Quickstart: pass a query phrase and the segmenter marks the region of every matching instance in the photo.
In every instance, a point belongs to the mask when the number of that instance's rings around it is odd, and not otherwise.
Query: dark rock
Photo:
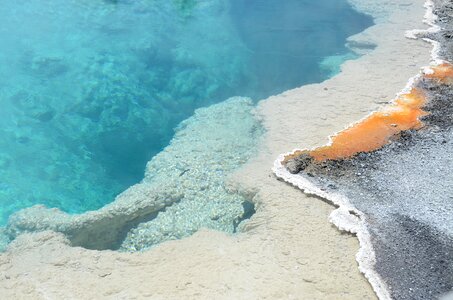
[[[288,160],[287,164],[286,162],[286,167],[290,173],[295,174],[299,173],[300,171],[304,170],[313,162],[313,158],[307,153],[305,153],[293,159]]]

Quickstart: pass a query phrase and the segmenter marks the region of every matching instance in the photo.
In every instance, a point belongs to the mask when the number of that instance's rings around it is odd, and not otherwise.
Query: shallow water
[[[142,179],[146,162],[168,144],[178,123],[191,115],[196,108],[222,101],[233,95],[249,96],[255,100],[304,84],[323,80],[337,71],[341,62],[352,55],[344,46],[345,38],[371,25],[371,19],[355,12],[343,0],[299,1],[255,0],[251,1],[229,0],[194,1],[186,0],[91,1],[85,0],[19,0],[3,3],[1,11],[0,44],[0,135],[0,224],[5,223],[10,214],[22,208],[40,203],[74,213],[97,209],[113,200],[116,194]]]

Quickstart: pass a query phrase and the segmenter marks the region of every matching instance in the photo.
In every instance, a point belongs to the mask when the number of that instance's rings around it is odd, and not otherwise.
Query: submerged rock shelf
[[[243,218],[249,216],[253,209],[248,200],[236,192],[227,190],[225,183],[229,174],[247,161],[255,152],[258,141],[263,131],[258,120],[252,115],[253,105],[252,100],[245,98],[233,98],[213,106],[197,110],[194,116],[180,124],[174,138],[168,146],[148,163],[144,180],[139,184],[131,187],[116,198],[114,202],[99,210],[79,215],[71,215],[56,209],[48,209],[42,206],[37,206],[20,211],[11,217],[5,230],[11,239],[24,232],[51,230],[64,233],[74,246],[81,246],[91,249],[121,249],[125,251],[143,250],[166,240],[178,239],[189,235],[201,228],[210,228],[232,233]]]

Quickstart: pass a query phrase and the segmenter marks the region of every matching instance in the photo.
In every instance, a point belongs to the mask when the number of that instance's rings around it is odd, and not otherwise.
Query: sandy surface
[[[358,249],[358,243],[354,236],[340,233],[326,218],[334,208],[319,199],[306,196],[298,190],[275,179],[270,168],[279,154],[295,148],[305,148],[325,144],[328,136],[360,118],[392,98],[421,67],[429,63],[430,44],[404,38],[405,31],[416,27],[423,28],[423,0],[396,0],[389,4],[367,6],[367,1],[354,0],[358,8],[378,16],[379,23],[354,38],[354,45],[378,45],[376,49],[357,60],[344,63],[341,74],[321,84],[305,86],[261,102],[256,110],[268,131],[259,156],[231,179],[231,188],[239,189],[254,199],[257,206],[257,212],[238,235],[230,236],[220,232],[202,231],[189,238],[164,243],[148,252],[131,254],[108,251],[96,251],[70,246],[61,235],[49,232],[21,236],[12,244],[7,253],[0,255],[0,299],[92,299],[96,298],[127,299],[150,298],[159,299],[371,299],[375,297],[369,284],[358,270],[355,255]]]

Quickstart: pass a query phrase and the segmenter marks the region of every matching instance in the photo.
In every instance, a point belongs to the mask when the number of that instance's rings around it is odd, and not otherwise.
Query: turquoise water
[[[354,12],[344,0],[305,1],[297,0],[134,0],[18,0],[3,2],[0,11],[0,135],[0,224],[5,223],[9,215],[17,210],[37,204],[56,207],[70,213],[78,213],[99,208],[112,201],[119,192],[142,179],[146,163],[166,146],[173,136],[175,127],[197,108],[220,102],[235,95],[248,96],[255,100],[304,84],[323,80],[337,71],[339,63],[325,67],[325,57],[350,57],[344,45],[345,38],[366,28],[373,21],[368,17]]]

